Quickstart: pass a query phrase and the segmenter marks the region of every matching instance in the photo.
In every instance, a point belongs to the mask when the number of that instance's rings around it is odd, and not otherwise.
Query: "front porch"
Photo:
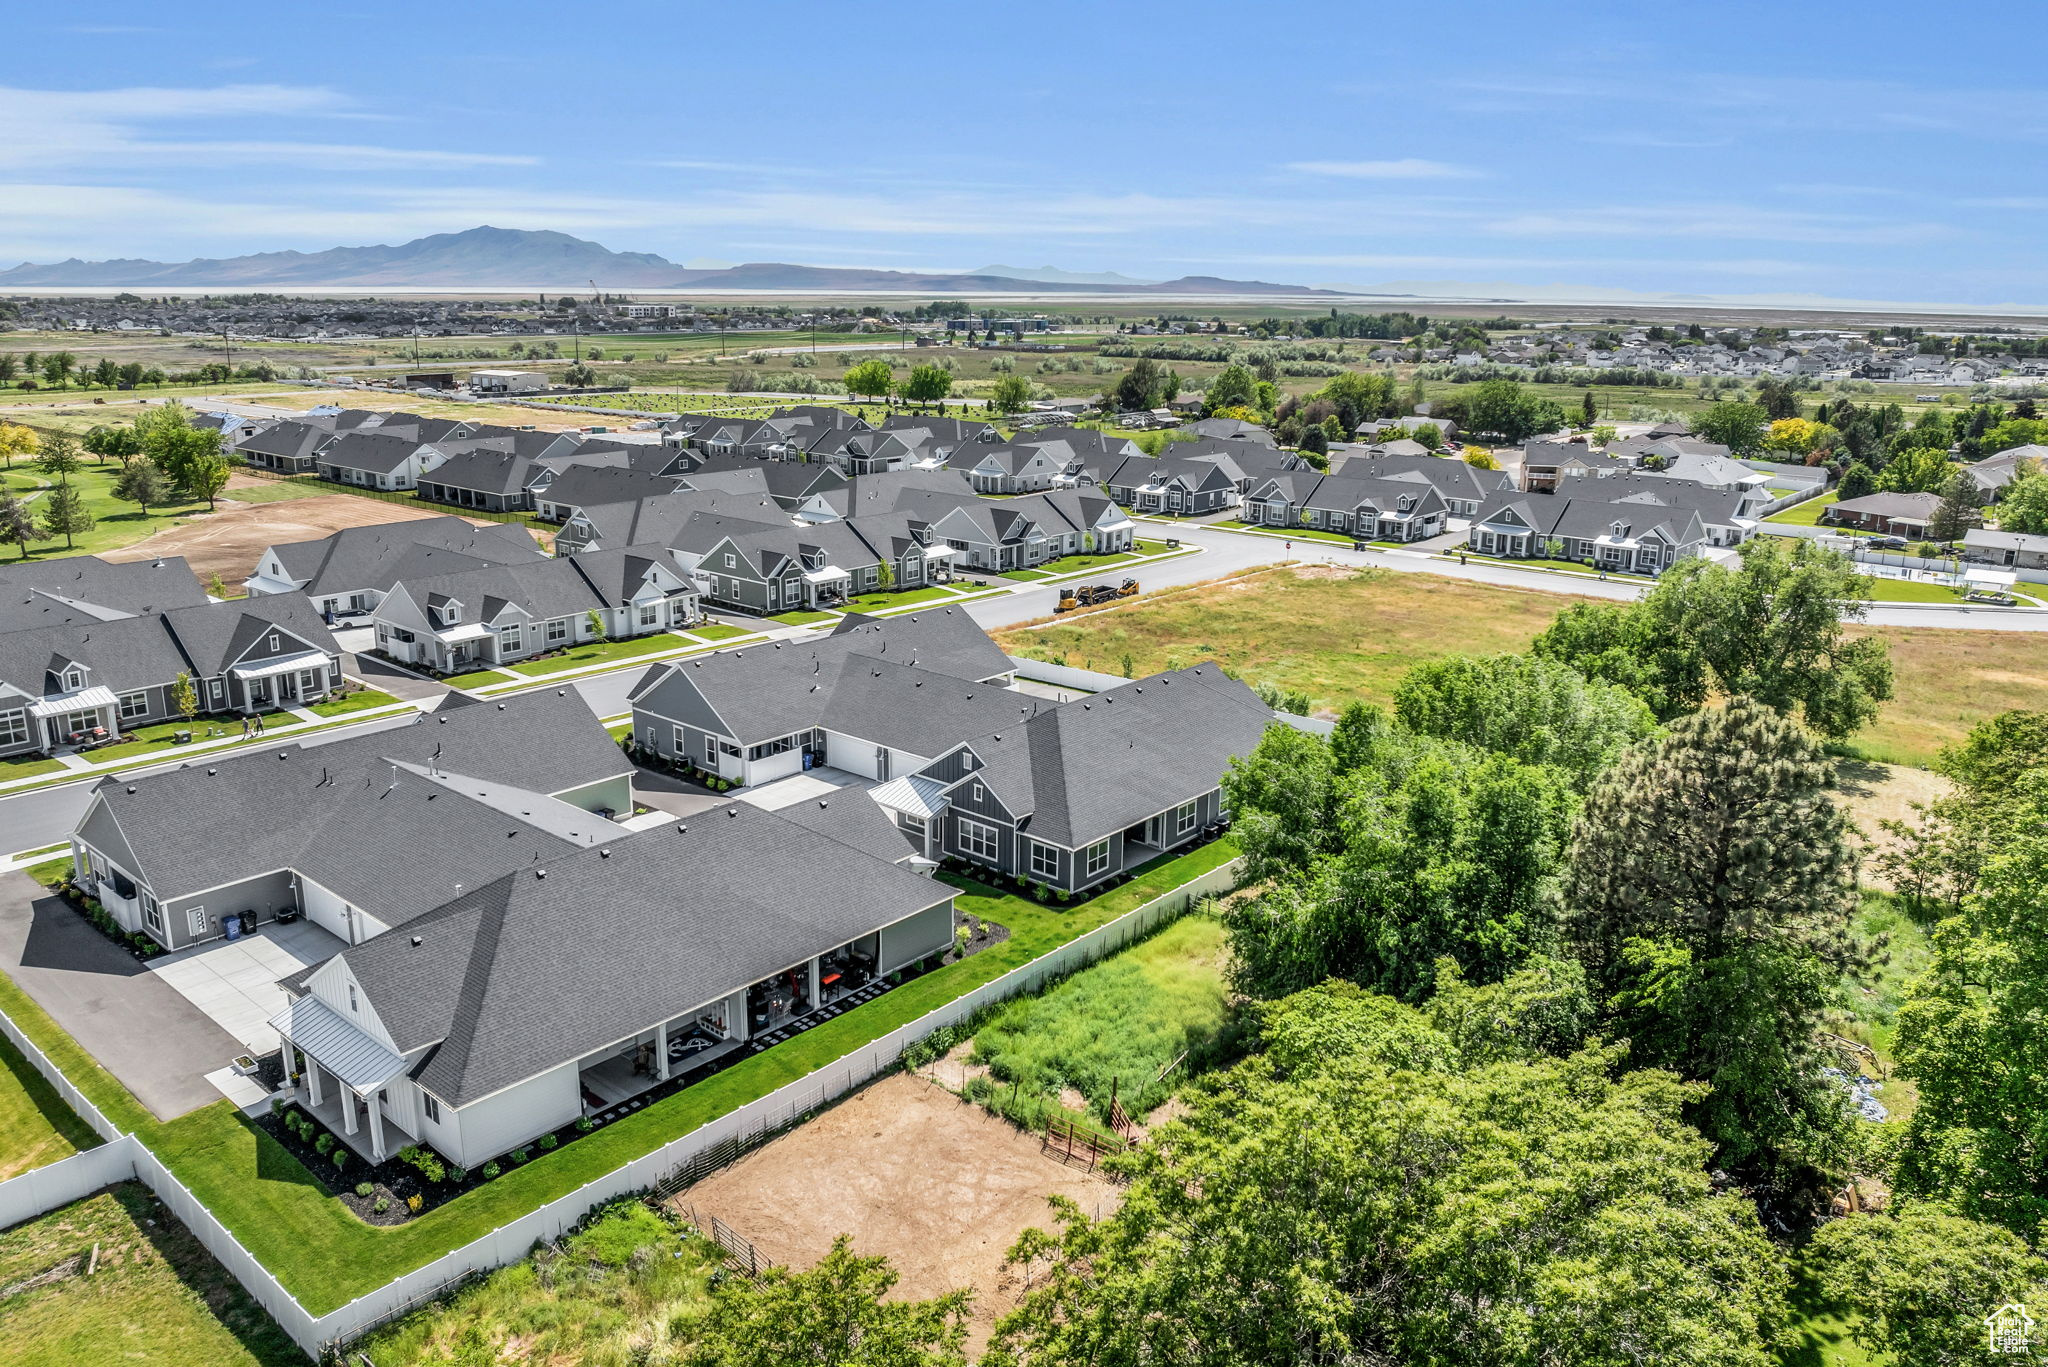
[[[295,1069],[302,1075],[291,1085],[294,1098],[370,1162],[382,1162],[389,1154],[417,1140],[387,1113],[389,1089],[410,1085],[406,1080],[407,1065],[400,1055],[350,1022],[314,995],[298,997],[269,1021],[284,1046],[287,1078]]]
[[[367,1106],[361,1097],[344,1087],[336,1086],[330,1073],[322,1090],[322,1100],[311,1101],[304,1078],[295,1090],[295,1098],[303,1108],[368,1164],[380,1163],[401,1149],[419,1143],[418,1139],[377,1108]]]

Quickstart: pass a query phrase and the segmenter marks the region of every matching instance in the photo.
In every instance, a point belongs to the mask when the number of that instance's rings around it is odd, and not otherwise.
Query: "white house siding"
[[[477,1167],[490,1159],[570,1123],[583,1113],[578,1069],[571,1061],[457,1110],[443,1104],[441,1133],[453,1135],[453,1147],[442,1151],[451,1160],[465,1167]]]
[[[757,785],[802,772],[803,751],[800,746],[781,753],[764,757],[760,759],[744,761],[744,780],[746,784]]]
[[[869,779],[896,778],[914,772],[929,763],[931,757],[922,757],[893,748],[879,747],[872,741],[843,733],[826,730],[826,764]],[[878,771],[878,748],[885,750],[887,757],[887,774]]]
[[[604,810],[623,815],[630,815],[633,803],[630,772],[552,795],[562,801],[590,812]]]
[[[944,949],[950,942],[953,932],[951,907],[943,904],[925,910],[881,930],[877,962],[880,971],[889,972]]]

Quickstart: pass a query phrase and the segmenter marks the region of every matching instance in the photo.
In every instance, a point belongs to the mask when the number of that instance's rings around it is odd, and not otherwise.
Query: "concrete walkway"
[[[206,1077],[243,1051],[243,1044],[132,955],[108,939],[76,912],[21,873],[0,873],[0,968],[160,1119],[171,1119],[219,1100],[221,1094]]]

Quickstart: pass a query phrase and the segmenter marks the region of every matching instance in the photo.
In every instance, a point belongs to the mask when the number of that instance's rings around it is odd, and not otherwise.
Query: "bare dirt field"
[[[1845,760],[1838,763],[1837,770],[1842,804],[1868,845],[1862,881],[1875,887],[1889,887],[1889,882],[1877,872],[1873,861],[1895,843],[1880,828],[1883,820],[1912,821],[1914,803],[1925,804],[1947,795],[1953,786],[1947,778],[1928,770],[1901,765]]]
[[[343,528],[448,515],[444,512],[344,494],[334,494],[247,505],[223,500],[217,512],[198,517],[136,543],[101,553],[106,560],[137,561],[159,556],[185,556],[203,585],[216,573],[232,588],[251,575],[261,553],[270,545],[317,538]]]
[[[887,1255],[903,1277],[892,1294],[899,1298],[928,1298],[966,1285],[977,1292],[970,1327],[970,1352],[978,1355],[996,1318],[1013,1306],[1022,1282],[1002,1261],[1018,1235],[1028,1226],[1052,1227],[1047,1195],[1066,1194],[1091,1216],[1111,1214],[1119,1201],[1119,1189],[1101,1177],[1040,1155],[1040,1141],[920,1078],[901,1073],[880,1082],[679,1195],[676,1203],[707,1222],[714,1215],[753,1243],[763,1260],[802,1268],[817,1261],[839,1233],[851,1233],[857,1252]]]

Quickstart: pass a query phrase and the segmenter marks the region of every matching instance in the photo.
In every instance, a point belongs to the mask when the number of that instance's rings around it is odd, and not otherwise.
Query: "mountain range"
[[[0,287],[139,289],[345,287],[580,289],[593,282],[604,290],[658,289],[979,294],[1012,293],[1105,292],[1170,295],[1268,295],[1341,297],[1341,292],[1201,275],[1154,283],[1110,273],[1076,273],[1049,267],[1027,270],[996,266],[968,272],[920,272],[775,263],[748,263],[712,269],[692,269],[651,253],[621,252],[561,232],[484,227],[427,236],[403,244],[334,248],[317,252],[282,251],[172,263],[134,259],[25,264],[0,272]]]

